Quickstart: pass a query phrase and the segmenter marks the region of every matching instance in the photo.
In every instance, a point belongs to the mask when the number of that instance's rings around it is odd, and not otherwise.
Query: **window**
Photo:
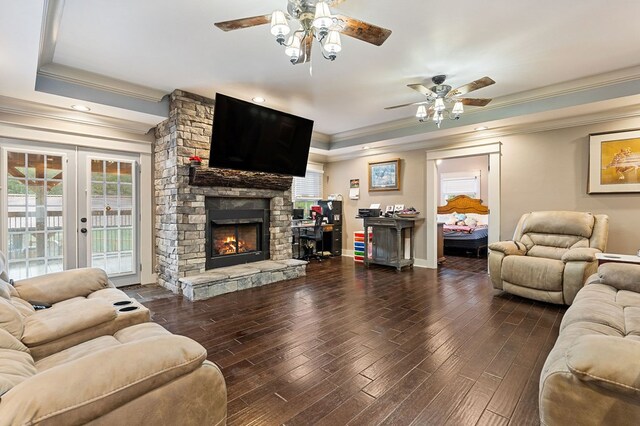
[[[305,209],[305,214],[307,216],[311,205],[315,205],[318,200],[322,199],[323,195],[323,168],[322,164],[308,163],[305,177],[293,177],[292,194],[292,199],[295,209]]]
[[[481,174],[480,170],[476,170],[472,171],[451,173],[442,173],[440,181],[441,195],[441,204],[444,205],[452,198],[459,195],[466,195],[472,198],[480,198],[480,190]]]

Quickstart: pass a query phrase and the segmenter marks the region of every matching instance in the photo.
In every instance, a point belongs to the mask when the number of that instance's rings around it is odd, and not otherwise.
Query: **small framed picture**
[[[385,191],[400,190],[400,159],[391,160],[378,162],[368,163],[369,179],[369,191]]]
[[[404,210],[405,206],[402,204],[398,204],[394,206],[394,212],[400,212]]]
[[[386,205],[386,209],[385,212],[393,213],[394,211],[394,205],[388,205],[387,207]]]

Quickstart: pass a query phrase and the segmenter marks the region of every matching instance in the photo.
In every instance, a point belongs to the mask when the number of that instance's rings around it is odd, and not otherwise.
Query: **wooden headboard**
[[[482,200],[480,199],[471,198],[465,195],[459,195],[449,200],[445,206],[441,206],[437,208],[437,214],[468,213],[482,214],[485,215],[489,214],[489,208],[482,204]]]

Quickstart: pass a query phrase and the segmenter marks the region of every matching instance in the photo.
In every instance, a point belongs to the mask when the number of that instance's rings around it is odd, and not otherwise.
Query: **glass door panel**
[[[64,264],[64,230],[63,209],[64,195],[63,186],[65,155],[59,155],[22,152],[9,150],[7,154],[6,166],[7,208],[6,214],[7,232],[7,251],[9,275],[15,280],[63,270]]]
[[[90,163],[91,177],[89,191],[91,224],[90,228],[91,266],[105,269],[110,276],[135,274],[137,270],[134,239],[134,227],[135,201],[133,186],[133,165],[131,161],[96,159],[89,159]]]

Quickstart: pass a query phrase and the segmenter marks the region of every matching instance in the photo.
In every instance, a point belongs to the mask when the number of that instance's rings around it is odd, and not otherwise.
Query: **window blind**
[[[457,173],[443,173],[441,176],[441,193],[442,203],[444,204],[450,197],[458,195],[468,195],[477,198],[480,196],[480,170],[476,171],[473,171]]]
[[[294,200],[307,199],[313,199],[315,200],[322,199],[323,189],[323,171],[311,170],[308,168],[304,178],[298,177],[293,177],[293,182],[292,195]]]

